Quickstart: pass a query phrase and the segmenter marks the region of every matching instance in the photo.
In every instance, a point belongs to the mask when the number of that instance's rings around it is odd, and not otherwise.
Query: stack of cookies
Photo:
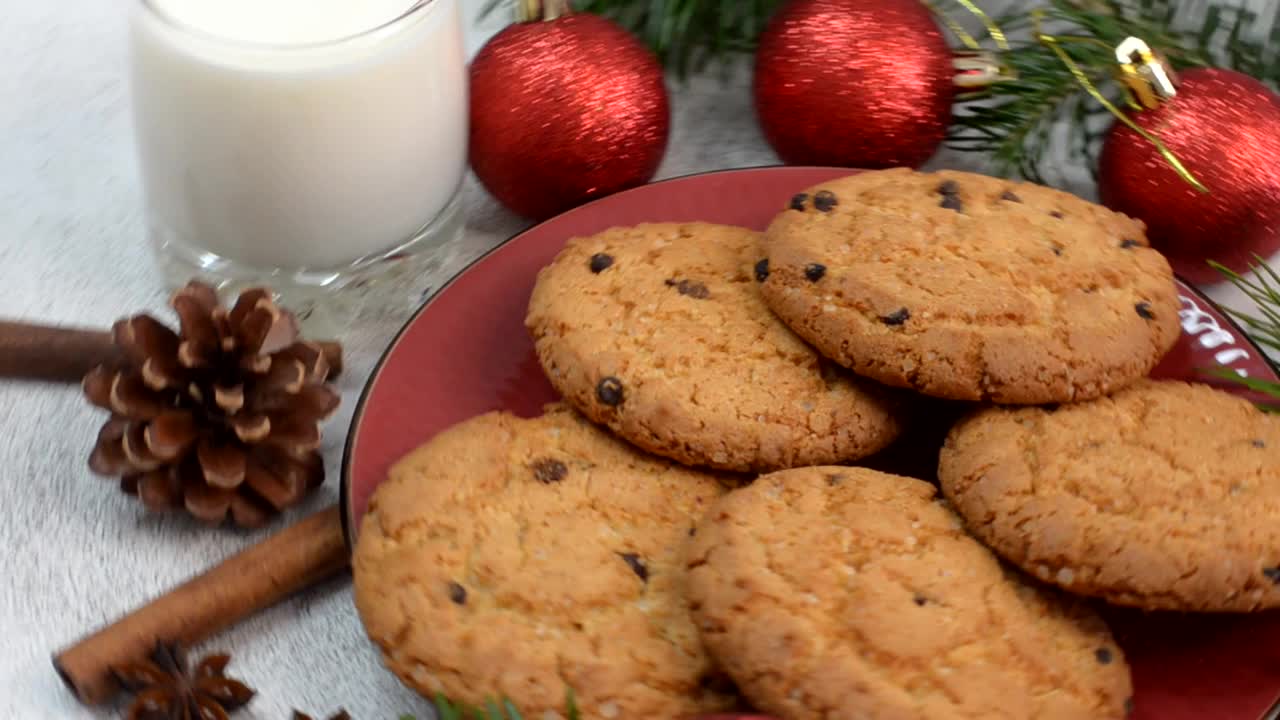
[[[526,317],[542,366],[564,401],[531,420],[494,412],[454,426],[399,462],[373,498],[355,553],[356,602],[369,634],[399,677],[423,693],[475,704],[506,698],[528,718],[567,718],[567,695],[586,718],[677,718],[753,707],[784,720],[851,718],[1124,718],[1133,706],[1125,657],[1090,603],[1188,611],[1253,611],[1280,605],[1280,472],[1280,425],[1245,401],[1203,386],[1145,379],[1179,336],[1177,291],[1167,261],[1147,246],[1141,223],[1048,188],[955,172],[890,171],[861,174],[798,192],[765,233],[707,224],[647,224],[574,239],[539,277]],[[920,479],[878,471],[890,445],[937,461]],[[959,402],[965,415],[932,445],[914,430]]]

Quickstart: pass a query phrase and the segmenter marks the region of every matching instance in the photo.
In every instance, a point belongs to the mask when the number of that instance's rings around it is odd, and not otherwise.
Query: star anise
[[[226,654],[210,655],[201,660],[193,670],[189,670],[184,654],[178,646],[158,643],[150,658],[114,671],[120,685],[135,696],[126,713],[127,720],[228,720],[230,713],[246,705],[256,693],[240,681],[225,676],[225,669],[231,657]]]

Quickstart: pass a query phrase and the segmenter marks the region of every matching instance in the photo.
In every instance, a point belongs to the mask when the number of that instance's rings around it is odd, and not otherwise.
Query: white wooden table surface
[[[0,317],[104,326],[123,314],[145,308],[160,309],[167,296],[152,265],[144,238],[139,184],[133,155],[126,81],[125,14],[128,0],[9,0],[0,11]],[[0,381],[0,717],[17,719],[111,717],[114,710],[83,710],[61,685],[49,662],[51,652],[267,534],[203,529],[185,520],[149,516],[110,481],[90,476],[84,461],[102,416],[83,402],[76,387]],[[344,706],[359,720],[390,720],[406,712],[429,718],[428,705],[383,670],[356,617],[346,579],[314,589],[234,629],[205,646],[233,652],[231,672],[259,690],[259,696],[241,717],[283,720],[294,706],[318,714]],[[674,131],[660,178],[723,168],[776,164],[754,123],[745,71],[726,84],[711,76],[683,85],[673,81]],[[286,522],[336,501],[336,469],[352,406],[373,363],[404,317],[372,318],[346,338],[349,369],[340,382],[345,406],[327,427],[324,449],[331,476],[324,488]],[[498,206],[471,180],[466,191],[471,247],[489,248],[525,226]],[[467,30],[472,52],[502,23],[498,18]],[[942,152],[929,166],[974,169],[973,158]],[[1085,172],[1067,167],[1072,189],[1090,195]],[[476,16],[480,0],[463,0],[469,18]]]

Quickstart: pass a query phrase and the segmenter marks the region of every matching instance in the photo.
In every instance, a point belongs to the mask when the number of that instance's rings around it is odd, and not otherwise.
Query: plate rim
[[[771,164],[695,172],[662,179],[599,198],[575,207],[545,220],[534,223],[512,234],[467,263],[431,292],[404,322],[381,353],[366,378],[352,413],[343,448],[339,474],[338,501],[343,538],[348,554],[354,551],[356,540],[350,502],[351,476],[356,438],[374,386],[387,362],[403,340],[408,331],[445,291],[487,259],[536,229],[590,206],[627,194],[643,192],[655,186],[698,177],[780,169],[843,171],[853,173],[864,170],[834,166]],[[1217,310],[1233,330],[1275,374],[1280,375],[1280,364],[1273,360],[1241,326],[1231,314],[1225,311],[1195,284],[1175,272],[1173,277],[1184,287],[1190,290],[1200,301]]]

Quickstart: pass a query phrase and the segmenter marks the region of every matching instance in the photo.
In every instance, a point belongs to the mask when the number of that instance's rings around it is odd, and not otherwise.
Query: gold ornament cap
[[[519,0],[516,5],[516,22],[550,21],[573,13],[569,0]]]
[[[1018,77],[1016,71],[1002,60],[1002,56],[995,52],[984,50],[964,50],[953,53],[953,66],[955,73],[952,84],[963,91],[979,91],[997,83],[1013,81]]]
[[[1177,95],[1177,77],[1166,57],[1155,51],[1142,39],[1130,35],[1118,45],[1115,52],[1119,68],[1119,81],[1128,91],[1131,107],[1153,109]]]

